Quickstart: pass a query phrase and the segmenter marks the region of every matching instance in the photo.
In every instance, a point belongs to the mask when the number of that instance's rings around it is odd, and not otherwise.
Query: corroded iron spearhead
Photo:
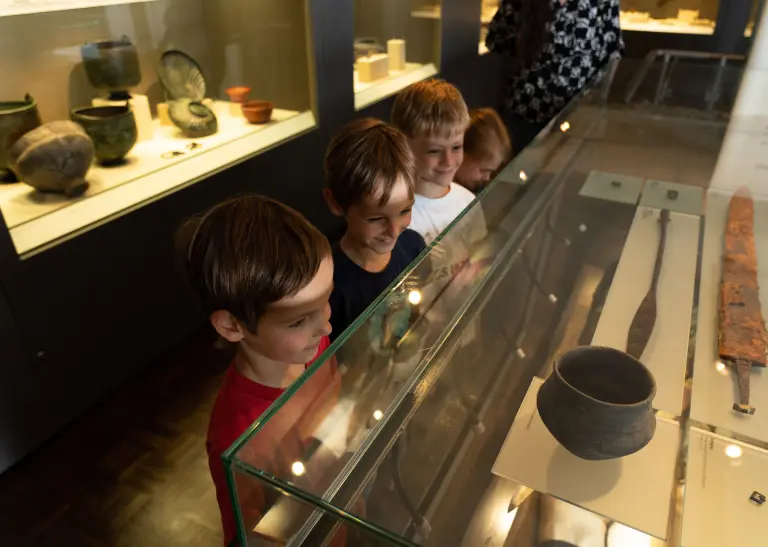
[[[657,315],[657,290],[666,243],[667,227],[670,220],[670,212],[666,209],[662,209],[659,216],[660,232],[659,241],[653,275],[649,290],[637,310],[629,329],[626,350],[628,354],[640,360],[654,329]]]

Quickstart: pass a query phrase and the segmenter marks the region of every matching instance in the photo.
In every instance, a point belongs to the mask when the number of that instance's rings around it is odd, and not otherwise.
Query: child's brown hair
[[[496,111],[491,108],[479,108],[470,110],[470,124],[465,134],[464,143],[464,154],[476,160],[492,159],[494,152],[499,152],[502,161],[507,160],[512,152],[511,140],[505,125]]]
[[[265,196],[249,194],[231,198],[215,206],[205,213],[191,218],[182,225],[177,234],[176,244],[185,272],[192,287],[196,291],[207,314],[220,310],[228,311],[251,331],[255,332],[259,319],[269,305],[294,294],[310,283],[317,273],[323,260],[331,254],[330,246],[325,236],[299,213],[286,205]]]
[[[332,140],[325,156],[325,173],[327,186],[337,204],[345,211],[351,206],[361,202],[366,197],[382,192],[379,201],[380,206],[386,204],[397,181],[402,177],[408,186],[411,198],[413,196],[416,174],[415,161],[407,137],[394,126],[372,118],[363,118],[349,122]]]
[[[467,106],[459,90],[451,84],[441,79],[433,79],[412,84],[399,93],[394,102],[391,114],[391,121],[410,138],[440,134],[457,131],[465,132],[470,120]]]

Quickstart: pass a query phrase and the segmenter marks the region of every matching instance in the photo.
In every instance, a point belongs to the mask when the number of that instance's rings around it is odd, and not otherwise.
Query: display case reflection
[[[632,31],[705,35],[713,35],[718,14],[720,0],[622,0],[621,5],[621,26],[623,30]]]
[[[439,56],[440,20],[440,3],[425,6],[423,0],[355,0],[354,89],[356,96],[356,107],[360,108],[395,92],[416,81],[436,74]]]
[[[195,173],[185,173],[179,184],[198,178],[233,161],[216,158],[212,152],[311,109],[311,97],[304,3],[237,0],[226,5],[201,1],[157,0],[138,3],[76,9],[47,8],[44,12],[10,16],[0,10],[0,35],[5,45],[0,61],[0,73],[14,77],[0,79],[0,207],[10,229],[67,205],[76,196],[90,197],[205,153],[211,158],[210,167]]]

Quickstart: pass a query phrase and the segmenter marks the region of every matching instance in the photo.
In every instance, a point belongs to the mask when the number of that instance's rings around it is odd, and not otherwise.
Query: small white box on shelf
[[[164,126],[173,126],[173,123],[169,115],[169,106],[167,102],[162,102],[157,104],[157,115],[161,125]]]
[[[406,44],[404,39],[391,39],[387,41],[387,53],[389,57],[389,71],[403,71],[406,67]]]
[[[366,57],[362,57],[357,60],[358,77],[360,82],[366,83],[370,83],[380,79],[385,78],[388,74],[388,54],[375,54]]]
[[[154,139],[154,130],[148,96],[134,93],[128,101],[116,101],[103,98],[94,98],[92,102],[93,106],[124,106],[127,102],[133,112],[137,128],[137,143]]]

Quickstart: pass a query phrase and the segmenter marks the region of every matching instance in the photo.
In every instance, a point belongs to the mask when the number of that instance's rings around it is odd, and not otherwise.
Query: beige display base
[[[411,84],[428,78],[438,73],[434,64],[406,63],[406,70],[398,72],[391,72],[386,77],[371,83],[360,82],[356,69],[354,73],[355,110],[359,110],[394,94]]]
[[[657,416],[657,427],[654,438],[645,448],[634,454],[620,459],[601,461],[583,460],[571,454],[554,439],[540,419],[536,406],[536,397],[543,380],[534,378],[493,468],[493,473],[624,524],[652,536],[666,539],[680,434],[678,423]]]
[[[654,407],[677,416],[682,414],[684,384],[698,250],[700,217],[671,212],[667,230],[667,239],[657,291],[657,321],[641,360],[651,371],[657,383],[657,392],[654,402]],[[645,207],[638,207],[591,344],[626,350],[627,333],[638,308],[650,287],[659,241],[659,210]]]
[[[697,25],[679,20],[669,20],[669,23],[664,23],[660,20],[651,19],[644,21],[633,21],[625,17],[621,17],[621,28],[625,31],[632,31],[662,33],[681,34],[708,35],[713,35],[715,31],[715,26],[701,25]]]
[[[768,380],[765,370],[753,367],[750,378],[750,404],[756,408],[755,415],[745,415],[732,410],[732,405],[737,399],[738,392],[733,372],[719,364],[717,342],[719,303],[719,289],[721,278],[724,237],[731,194],[709,191],[707,199],[699,297],[699,305],[692,391],[691,419],[768,443]],[[755,241],[758,260],[758,284],[762,288],[761,301],[764,318],[768,316],[768,225],[768,201],[756,200],[754,220]]]
[[[703,547],[758,546],[765,545],[768,532],[768,503],[761,506],[749,500],[754,490],[768,496],[768,451],[764,450],[695,428],[691,428],[688,452],[686,490],[683,513],[682,543],[683,547]],[[736,458],[728,457],[726,448],[734,455],[741,454]]]
[[[185,138],[177,128],[164,126],[155,118],[155,140],[138,143],[128,155],[126,164],[108,168],[93,166],[87,177],[90,187],[86,194],[76,199],[71,199],[55,194],[40,194],[24,183],[0,185],[0,209],[10,230],[10,234],[18,253],[23,255],[87,227],[91,227],[205,177],[315,126],[315,118],[311,112],[299,112],[276,109],[273,114],[273,121],[265,125],[251,125],[241,116],[228,116],[230,102],[216,101],[214,107],[219,123],[219,132],[208,137],[196,139]],[[161,158],[162,154],[174,150],[185,151],[184,155],[168,159]],[[191,151],[184,147],[191,142],[201,143],[202,147]]]

